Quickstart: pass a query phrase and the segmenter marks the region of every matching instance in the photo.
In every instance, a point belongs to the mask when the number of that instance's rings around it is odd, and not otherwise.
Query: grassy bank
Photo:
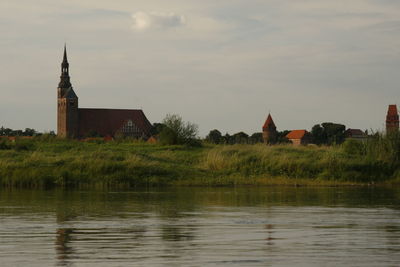
[[[400,180],[397,146],[381,137],[364,144],[350,142],[341,146],[327,147],[310,146],[306,147],[252,145],[236,145],[230,146],[208,145],[198,148],[193,148],[182,146],[162,146],[143,143],[121,142],[95,143],[53,139],[18,140],[14,143],[0,141],[0,184],[5,187],[37,187],[58,186],[62,187],[73,186],[113,186],[118,187],[172,185],[205,185],[209,186],[230,185],[320,185],[396,183]]]

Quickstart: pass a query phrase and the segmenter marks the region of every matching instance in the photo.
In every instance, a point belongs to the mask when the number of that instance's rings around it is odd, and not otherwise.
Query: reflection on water
[[[327,266],[350,265],[377,266],[397,265],[400,261],[400,190],[383,188],[301,188],[279,187],[264,188],[245,187],[241,188],[201,188],[149,189],[130,191],[32,191],[0,190],[0,266],[121,266],[194,265],[198,266],[215,265],[260,266],[270,265],[281,266],[294,265],[299,266],[322,265]]]
[[[73,234],[73,229],[69,228],[59,228],[61,229],[57,229],[56,236],[56,246],[55,246],[57,254],[57,258],[59,261],[59,265],[67,265],[69,257],[67,256],[73,253],[73,249],[72,248],[69,244],[71,240],[72,232]]]

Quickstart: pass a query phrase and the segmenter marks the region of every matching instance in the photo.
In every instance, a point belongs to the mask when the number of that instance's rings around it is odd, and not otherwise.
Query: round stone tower
[[[272,144],[276,143],[277,139],[277,133],[275,124],[270,114],[269,114],[262,128],[263,132],[263,139],[265,144]]]

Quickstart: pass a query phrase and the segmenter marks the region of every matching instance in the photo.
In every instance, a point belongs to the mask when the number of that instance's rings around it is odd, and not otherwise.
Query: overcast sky
[[[400,0],[157,0],[34,0],[0,0],[0,125],[17,129],[29,127],[41,130],[56,130],[56,89],[59,79],[64,41],[67,42],[71,79],[81,107],[128,108],[142,108],[151,122],[159,122],[168,113],[180,114],[184,119],[199,124],[202,137],[215,128],[232,134],[241,131],[252,133],[260,130],[270,110],[279,130],[292,129],[309,129],[315,124],[327,121],[342,123],[351,128],[383,129],[388,104],[400,104]]]

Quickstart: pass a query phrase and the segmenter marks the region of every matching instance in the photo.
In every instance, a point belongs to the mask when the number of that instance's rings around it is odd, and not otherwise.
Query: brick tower
[[[264,124],[263,128],[262,126],[263,133],[263,137],[264,143],[269,144],[273,144],[275,143],[277,138],[277,134],[276,127],[272,118],[270,114],[269,114],[265,123]]]
[[[399,117],[396,105],[389,105],[389,106],[386,119],[386,129],[387,133],[388,133],[400,130],[399,129]]]
[[[69,69],[69,64],[67,58],[66,46],[65,45],[63,60],[61,66],[61,75],[60,80],[57,91],[58,106],[57,119],[57,136],[65,138],[72,138],[77,137],[78,133],[79,118],[78,115],[78,98],[74,91],[70,82]]]

